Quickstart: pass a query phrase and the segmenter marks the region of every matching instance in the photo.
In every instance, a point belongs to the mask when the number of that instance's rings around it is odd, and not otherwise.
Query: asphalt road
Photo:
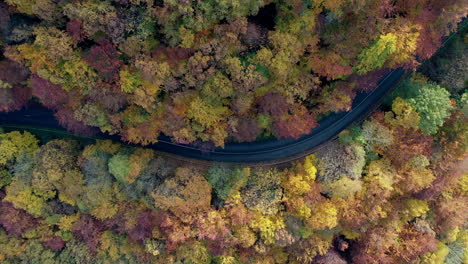
[[[385,95],[402,79],[405,74],[405,69],[398,68],[385,75],[380,81],[377,87],[371,92],[367,94],[363,93],[358,94],[354,100],[352,110],[345,112],[331,114],[319,121],[319,126],[313,129],[310,134],[305,135],[298,139],[288,139],[270,140],[248,143],[234,143],[228,144],[223,148],[218,148],[211,150],[201,150],[194,146],[174,143],[167,137],[161,136],[156,144],[146,146],[156,150],[173,154],[193,159],[211,161],[238,163],[254,163],[277,160],[283,160],[292,157],[297,157],[304,153],[307,153],[322,144],[332,139],[354,122],[361,119],[378,106]],[[50,128],[64,130],[58,123],[53,116],[53,112],[43,107],[35,105],[23,108],[22,110],[8,113],[0,113],[0,126],[4,125],[13,126],[27,126],[41,128]],[[119,136],[113,136],[102,134],[98,136],[119,141]]]
[[[211,150],[202,150],[192,145],[184,145],[171,142],[170,138],[163,136],[159,137],[159,143],[147,146],[158,151],[174,154],[179,157],[183,157],[187,160],[210,161],[237,163],[275,164],[300,157],[312,152],[326,142],[334,138],[353,123],[365,119],[375,108],[379,106],[387,93],[392,90],[405,75],[406,71],[402,68],[397,68],[384,76],[373,91],[367,94],[363,93],[357,95],[353,102],[352,111],[332,114],[319,121],[319,125],[308,134],[298,139],[288,139],[270,140],[248,143],[234,143],[228,144],[223,148],[218,148]],[[45,132],[56,133],[56,129],[64,130],[55,119],[52,111],[37,105],[30,105],[19,111],[4,113],[0,112],[0,126],[18,129],[31,128]],[[464,32],[467,25],[466,17],[458,24],[458,31],[445,38],[441,46],[445,45],[451,38],[460,32]],[[119,136],[112,136],[101,133],[98,137],[120,141]]]

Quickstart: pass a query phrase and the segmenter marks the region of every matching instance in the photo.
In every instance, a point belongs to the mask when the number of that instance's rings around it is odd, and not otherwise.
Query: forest
[[[0,5],[0,42],[2,53],[0,61],[0,111],[12,111],[20,108],[31,98],[54,111],[61,124],[74,133],[89,134],[100,132],[119,135],[124,141],[145,145],[156,142],[160,133],[169,136],[176,143],[193,144],[207,148],[222,147],[227,142],[246,142],[270,138],[297,138],[310,132],[321,118],[329,113],[349,110],[353,99],[358,92],[372,90],[381,76],[391,69],[399,67],[414,68],[437,51],[443,37],[456,28],[456,24],[467,14],[467,3],[462,0],[259,0],[115,0],[109,1],[1,0]]]
[[[3,131],[0,135],[0,262],[9,264],[24,263],[104,263],[271,264],[290,263],[339,264],[396,263],[451,264],[468,263],[468,231],[466,227],[468,216],[468,177],[466,160],[468,127],[466,120],[467,96],[456,96],[456,85],[450,91],[417,72],[395,91],[388,109],[375,112],[368,120],[341,133],[339,138],[313,154],[289,164],[273,167],[241,167],[216,164],[207,167],[167,158],[150,149],[131,147],[108,140],[98,140],[91,144],[83,144],[75,140],[53,139],[46,142],[26,131]],[[453,62],[450,67],[440,73],[452,72]],[[443,58],[436,63],[444,64]],[[466,38],[456,40],[462,43]]]
[[[99,140],[86,141],[0,126],[0,264],[112,264],[116,263],[197,264],[468,264],[468,92],[468,28],[463,28],[442,47],[442,42],[468,13],[466,2],[459,0],[118,0],[107,1],[87,0],[0,0],[0,112],[16,111],[33,101],[53,110],[61,125],[77,135],[94,135],[101,132],[120,136],[123,141]],[[160,134],[170,136],[175,143],[221,148],[227,142],[248,142],[276,138],[297,138],[310,132],[321,118],[332,112],[348,111],[357,93],[372,91],[384,74],[398,67],[414,70],[365,121],[353,125],[312,154],[294,161],[273,166],[242,166],[220,163],[204,164],[175,159],[144,146],[156,142]]]

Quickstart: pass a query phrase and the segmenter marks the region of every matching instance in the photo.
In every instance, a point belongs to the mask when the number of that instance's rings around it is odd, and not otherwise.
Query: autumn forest
[[[75,135],[92,137],[100,133],[118,136],[119,140],[85,140],[0,126],[0,263],[62,264],[164,263],[185,264],[374,264],[463,264],[468,263],[468,150],[467,31],[465,17],[468,13],[468,4],[461,0],[60,0],[0,0],[0,112],[13,112],[33,103],[52,110],[60,125]],[[310,155],[274,166],[238,165],[219,163],[205,164],[172,158],[145,146],[156,142],[161,134],[176,142],[210,150],[230,143],[295,138],[308,134],[327,115],[351,110],[356,94],[372,91],[383,76],[396,68],[406,68],[407,74],[366,119],[354,124]]]

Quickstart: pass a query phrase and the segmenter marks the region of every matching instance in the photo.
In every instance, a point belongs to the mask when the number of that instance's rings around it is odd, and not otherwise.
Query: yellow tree
[[[378,40],[375,43],[361,51],[358,57],[359,63],[355,68],[356,72],[359,74],[364,74],[370,71],[382,68],[386,61],[396,50],[397,37],[394,33],[389,33],[380,36]]]
[[[406,128],[410,128],[417,129],[419,125],[420,119],[419,115],[410,104],[405,101],[402,98],[398,97],[393,101],[392,108],[392,112],[386,112],[385,117],[385,121],[390,124],[394,126],[402,126]]]
[[[395,67],[402,64],[413,63],[414,54],[416,49],[416,45],[421,27],[418,25],[405,24],[388,33],[380,35],[379,39],[371,45],[361,51],[358,57],[359,62],[355,69],[358,74],[364,74],[370,71],[382,68],[385,64],[389,67]]]
[[[417,42],[420,34],[421,26],[417,24],[404,24],[394,30],[394,34],[396,35],[397,39],[395,43],[396,50],[391,55],[388,61],[388,66],[393,67],[407,63],[411,63],[414,58],[415,53],[417,46]]]
[[[197,169],[188,167],[179,167],[175,173],[175,177],[168,179],[151,194],[155,202],[156,207],[161,209],[170,211],[180,219],[185,222],[189,222],[198,214],[204,212],[210,208],[211,196],[212,189],[210,185]]]
[[[17,131],[6,133],[0,133],[0,166],[5,166],[16,160],[17,158],[26,153],[32,153],[38,149],[38,141],[33,135],[26,131],[22,133]]]
[[[63,140],[52,140],[42,147],[35,157],[35,166],[32,175],[32,183],[34,188],[39,192],[44,194],[49,193],[58,192],[59,199],[72,205],[76,205],[80,195],[83,191],[83,187],[84,181],[83,176],[76,163],[76,157],[78,154],[78,146],[76,142]]]

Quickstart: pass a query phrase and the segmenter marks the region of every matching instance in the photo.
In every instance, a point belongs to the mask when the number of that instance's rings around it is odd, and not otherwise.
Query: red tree
[[[81,21],[77,19],[73,19],[69,21],[66,26],[66,30],[72,38],[75,43],[77,43],[83,41],[85,37],[84,34],[83,27]]]
[[[283,138],[294,138],[296,139],[303,135],[310,133],[311,130],[318,125],[315,119],[308,111],[304,106],[300,105],[295,105],[290,111],[289,113],[282,116],[278,119],[276,119],[273,125],[273,132],[276,137]]]
[[[68,130],[75,134],[84,135],[94,135],[98,132],[96,128],[90,127],[79,121],[75,119],[74,115],[72,110],[67,108],[61,108],[57,110],[57,111],[54,115],[57,120],[58,120],[60,125],[64,127]]]
[[[75,222],[72,228],[72,231],[74,235],[85,242],[89,249],[93,253],[97,253],[97,247],[104,228],[103,224],[98,220],[89,215],[82,215],[80,219]]]
[[[114,81],[118,77],[119,69],[124,63],[118,59],[119,54],[113,45],[109,40],[105,39],[98,40],[98,45],[93,46],[88,53],[84,57],[87,62],[94,68],[96,69],[98,73],[102,76],[104,80],[109,81]]]
[[[63,90],[60,86],[52,83],[37,76],[37,75],[33,74],[31,78],[31,82],[32,94],[40,99],[41,103],[45,106],[52,109],[59,109],[62,105],[66,104],[68,100],[68,96],[67,92]]]
[[[244,118],[246,119],[241,119],[238,121],[238,125],[235,127],[236,131],[231,131],[231,134],[237,141],[242,142],[249,142],[253,141],[257,138],[260,133],[260,130],[255,119],[249,118]]]
[[[28,69],[11,60],[4,60],[0,62],[0,81],[10,87],[0,88],[0,111],[12,111],[20,109],[31,97],[31,91],[28,87],[23,85],[23,82],[28,78],[29,74]]]
[[[423,134],[421,130],[411,129],[413,128],[407,129],[399,126],[394,129],[393,136],[399,140],[391,145],[388,149],[385,154],[392,162],[394,164],[398,167],[407,162],[413,157],[419,155],[423,155],[429,157],[432,153],[432,147],[433,137]]]
[[[143,242],[146,238],[148,238],[152,236],[153,229],[156,228],[157,221],[158,217],[157,217],[156,213],[153,212],[148,210],[148,211],[143,212],[139,215],[138,216],[136,220],[137,223],[133,229],[129,231],[129,237],[133,239],[134,240]]]
[[[65,245],[65,241],[61,238],[57,236],[53,236],[52,238],[44,242],[43,241],[43,245],[53,250],[58,252],[62,250],[63,249]]]
[[[28,214],[23,210],[18,209],[14,208],[12,204],[8,202],[0,202],[0,224],[6,231],[10,236],[18,237],[29,229],[34,228],[37,224],[35,218]]]

